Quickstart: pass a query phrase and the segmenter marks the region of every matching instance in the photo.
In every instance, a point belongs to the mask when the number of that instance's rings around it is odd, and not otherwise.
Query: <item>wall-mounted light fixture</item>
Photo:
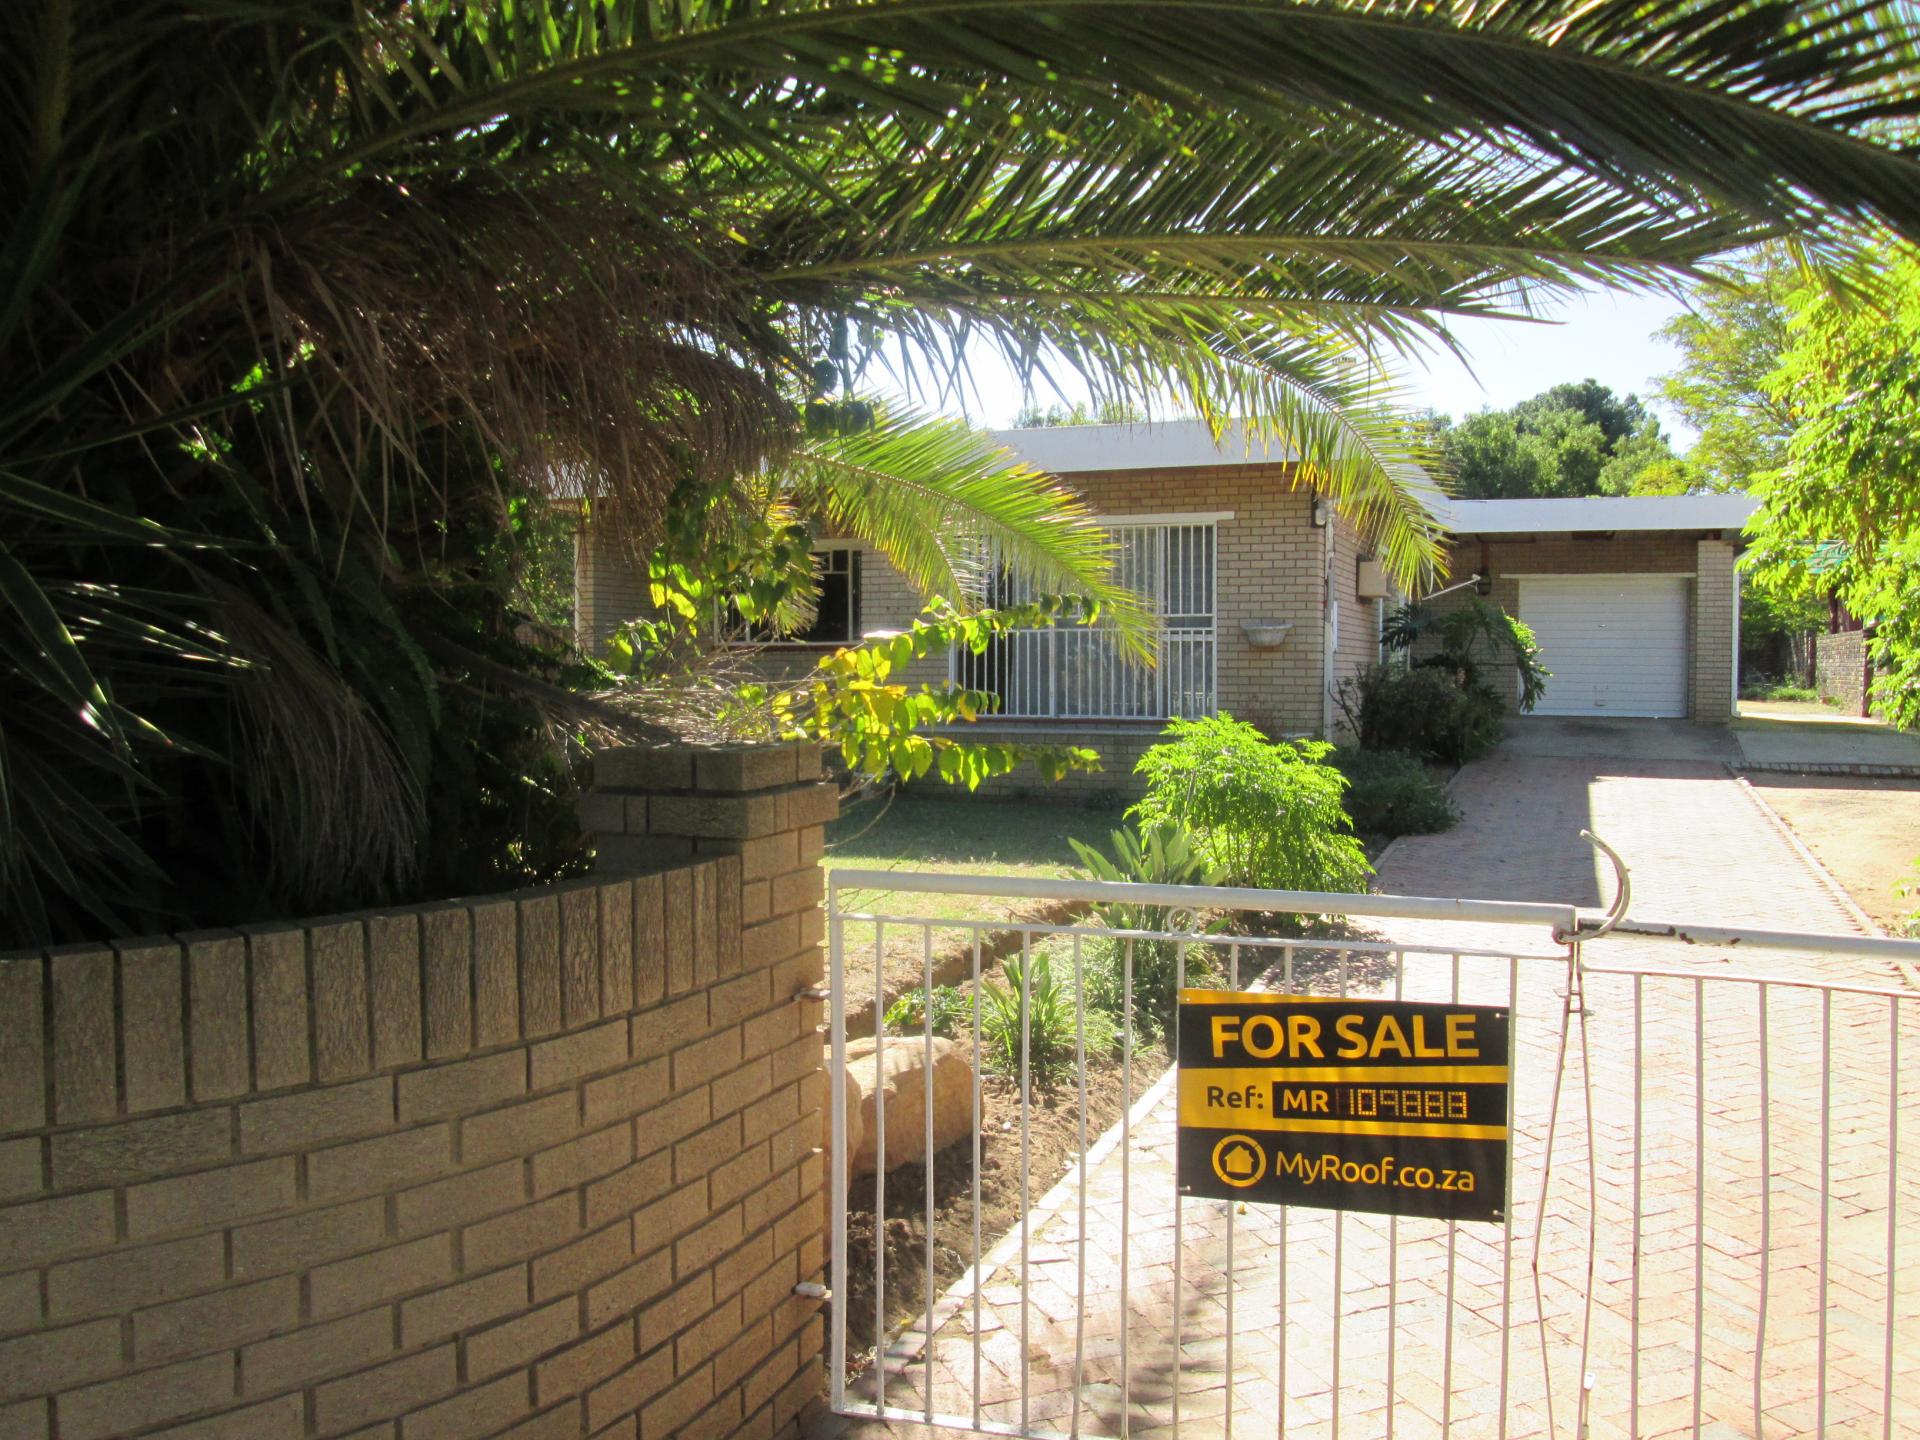
[[[1312,498],[1310,515],[1311,523],[1314,528],[1324,528],[1329,522],[1332,512],[1332,502],[1326,497],[1316,495]]]

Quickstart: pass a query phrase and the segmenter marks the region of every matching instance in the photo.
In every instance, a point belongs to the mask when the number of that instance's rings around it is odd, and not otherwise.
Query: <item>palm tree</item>
[[[674,495],[711,493],[808,448],[838,468],[837,503],[884,534],[885,468],[848,463],[847,438],[807,439],[808,402],[854,390],[881,364],[935,396],[960,378],[970,343],[991,345],[1030,373],[1067,367],[1104,403],[1172,403],[1212,419],[1247,414],[1297,449],[1304,479],[1341,500],[1407,575],[1438,553],[1388,376],[1394,355],[1462,315],[1525,314],[1537,298],[1580,283],[1659,284],[1715,254],[1776,235],[1838,248],[1859,221],[1920,233],[1920,170],[1904,145],[1919,102],[1906,7],[1757,0],[1505,4],[1254,0],[918,0],[644,4],[628,0],[20,0],[0,10],[0,246],[0,899],[9,931],[32,939],[537,876],[568,864],[563,774],[540,729],[574,677],[515,638],[513,521],[532,476],[573,465],[598,476],[603,510],[644,531]],[[983,509],[922,476],[921,518],[1023,516],[1034,565],[1099,584],[1100,546],[1050,547],[1039,476],[992,491]]]

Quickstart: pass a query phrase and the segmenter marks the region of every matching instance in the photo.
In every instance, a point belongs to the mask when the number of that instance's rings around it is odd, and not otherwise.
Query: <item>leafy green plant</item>
[[[1168,939],[1114,939],[1092,941],[1083,960],[1088,1003],[1125,1026],[1127,1013],[1126,977],[1129,960],[1132,968],[1132,1013],[1136,1031],[1151,1039],[1170,1029],[1180,987],[1205,980],[1211,970],[1205,947]],[[1108,853],[1074,839],[1069,843],[1094,879],[1166,885],[1211,885],[1217,883],[1217,873],[1182,825],[1171,821],[1112,831]],[[1090,908],[1097,922],[1112,930],[1205,934],[1219,929],[1222,922],[1195,909],[1142,903],[1100,903]]]
[[[1045,778],[1055,781],[1071,771],[1099,769],[1098,754],[1085,746],[973,742],[945,730],[975,722],[999,704],[993,693],[945,683],[914,685],[896,677],[915,661],[944,657],[955,647],[981,653],[994,637],[1068,617],[1092,623],[1101,612],[1093,599],[1047,597],[1025,605],[965,613],[937,598],[907,629],[823,654],[805,676],[789,685],[762,681],[708,680],[690,702],[710,710],[716,726],[733,740],[813,739],[834,746],[850,771],[867,779],[935,777],[973,789],[985,780],[1031,762]],[[624,671],[642,668],[650,651],[652,621],[617,631],[609,646],[609,664]],[[640,692],[629,699],[642,707],[649,697]],[[678,703],[690,703],[682,690]]]
[[[1100,1009],[1083,1005],[1073,982],[1071,961],[1041,950],[1025,963],[1018,955],[1005,960],[1006,983],[985,979],[980,986],[983,1062],[988,1070],[1012,1078],[1019,1078],[1024,1044],[1030,1081],[1044,1089],[1073,1073],[1084,1027],[1084,1052],[1090,1059],[1112,1052],[1119,1035],[1111,1017]]]
[[[1371,870],[1342,805],[1347,780],[1326,761],[1334,747],[1321,741],[1269,742],[1257,729],[1223,712],[1213,717],[1170,722],[1164,740],[1147,750],[1135,767],[1148,786],[1144,796],[1129,813],[1145,827],[1173,823],[1183,826],[1222,884],[1267,888],[1327,891],[1363,891]]]
[[[1416,603],[1401,606],[1387,616],[1382,629],[1383,644],[1408,655],[1413,666],[1437,668],[1452,674],[1468,692],[1482,691],[1498,700],[1485,674],[1493,666],[1512,668],[1518,683],[1518,709],[1531,711],[1544,694],[1551,672],[1543,665],[1537,640],[1528,624],[1475,596],[1455,594],[1446,605]]]
[[[1344,803],[1356,831],[1378,837],[1439,833],[1453,827],[1460,815],[1444,788],[1430,776],[1422,764],[1407,753],[1342,747],[1334,752],[1333,762],[1349,780]]]
[[[1409,667],[1399,662],[1373,665],[1339,683],[1335,698],[1348,730],[1363,750],[1380,752],[1397,751],[1446,764],[1462,764],[1488,753],[1500,741],[1503,706],[1487,687],[1467,687],[1456,674],[1438,667]]]
[[[1816,688],[1789,681],[1759,677],[1742,683],[1740,698],[1765,702],[1817,702],[1821,697]]]
[[[927,1014],[931,1010],[931,1033],[936,1036],[951,1038],[970,1032],[974,1007],[965,992],[955,986],[939,985],[930,990],[915,989],[902,994],[885,1010],[884,1023],[888,1030],[904,1034],[921,1034],[927,1027]]]

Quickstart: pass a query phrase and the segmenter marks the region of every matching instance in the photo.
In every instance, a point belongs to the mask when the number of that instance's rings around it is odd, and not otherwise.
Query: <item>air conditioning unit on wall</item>
[[[1377,560],[1364,558],[1358,560],[1357,579],[1357,594],[1360,599],[1367,600],[1385,599],[1390,597],[1391,591],[1382,567]]]

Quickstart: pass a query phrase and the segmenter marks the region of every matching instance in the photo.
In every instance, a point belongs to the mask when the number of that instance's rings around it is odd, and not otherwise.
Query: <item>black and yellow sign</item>
[[[1178,1181],[1181,1194],[1441,1218],[1500,1221],[1505,1217],[1508,1146],[1509,1013],[1505,1008],[1184,989],[1178,1019]]]

